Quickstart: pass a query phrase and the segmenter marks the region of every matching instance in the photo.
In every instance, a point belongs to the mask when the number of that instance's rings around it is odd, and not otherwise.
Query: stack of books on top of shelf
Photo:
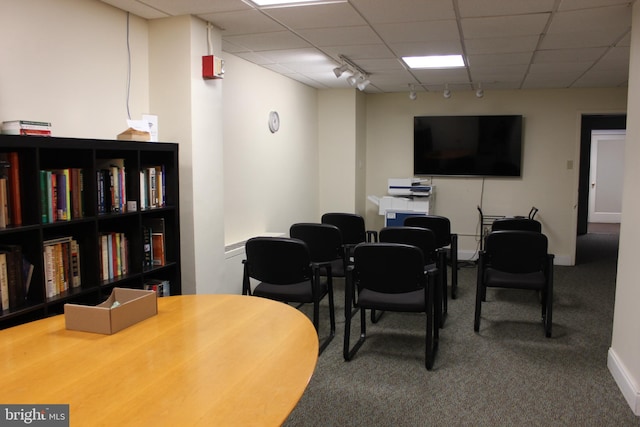
[[[2,134],[22,135],[51,136],[51,130],[52,126],[50,122],[23,120],[14,120],[10,121],[2,121]]]

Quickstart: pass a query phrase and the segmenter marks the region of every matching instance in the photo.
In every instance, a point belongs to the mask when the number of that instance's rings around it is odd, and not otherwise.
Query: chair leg
[[[457,299],[458,275],[458,258],[457,249],[458,251],[457,244],[457,234],[455,240],[452,236],[452,243],[450,248],[451,258],[451,266],[452,270],[451,274],[452,278],[451,291],[451,295],[452,299]]]
[[[428,280],[430,281],[427,288],[426,318],[425,359],[425,366],[427,370],[431,370],[433,366],[436,352],[437,352],[439,340],[439,326],[434,316],[434,306],[437,306],[438,302],[434,298],[434,282],[436,282],[436,287],[438,287],[437,282],[430,277]]]
[[[377,317],[376,315],[376,311],[377,310],[373,309],[371,311],[371,320],[374,324],[378,322],[382,316],[384,312],[385,311],[380,311]]]
[[[350,348],[350,335],[351,321],[352,317],[348,315],[345,321],[345,332],[344,337],[343,356],[346,361],[350,361],[365,341],[366,337],[366,317],[365,310],[361,308],[358,309],[360,311],[361,331],[358,341],[354,344],[353,348]]]
[[[323,354],[322,353],[335,336],[335,312],[333,290],[332,277],[328,275],[327,280],[328,280],[327,287],[329,302],[330,331],[329,335],[320,345],[319,350],[319,354]],[[320,314],[319,313],[319,306],[320,300],[314,302],[314,325],[317,320],[316,317],[316,313]],[[317,326],[316,329],[319,334],[319,326]]]

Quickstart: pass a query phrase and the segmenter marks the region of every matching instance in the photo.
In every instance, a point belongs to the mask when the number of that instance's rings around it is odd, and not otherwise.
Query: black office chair
[[[451,295],[452,299],[457,298],[458,278],[458,235],[451,232],[451,227],[450,220],[446,217],[434,215],[421,215],[417,216],[410,216],[405,219],[403,225],[408,226],[421,227],[430,229],[436,234],[437,244],[446,255],[446,259],[451,267]],[[442,273],[445,286],[448,282],[447,273],[447,269],[443,269]],[[445,314],[446,312],[446,289],[445,291]]]
[[[477,272],[477,285],[474,330],[478,333],[480,325],[482,301],[486,301],[486,291],[488,287],[533,290],[539,292],[541,296],[542,318],[546,337],[551,337],[552,327],[553,277],[553,263],[554,255],[548,253],[548,244],[547,237],[540,232],[513,230],[491,232],[486,238],[484,250],[479,252]]]
[[[491,231],[512,230],[531,231],[540,233],[542,231],[542,227],[540,222],[534,219],[522,217],[507,217],[503,218],[497,219],[492,222]]]
[[[363,243],[354,248],[354,263],[347,268],[347,302],[351,303],[357,293],[357,308],[360,312],[361,333],[359,339],[351,349],[350,344],[351,315],[346,318],[343,352],[344,359],[348,361],[352,359],[366,339],[366,310],[425,313],[426,334],[425,341],[425,365],[428,370],[432,368],[439,341],[439,329],[434,320],[434,303],[435,271],[426,271],[424,258],[421,250],[417,246],[393,243]]]
[[[365,242],[375,242],[379,239],[377,231],[366,229],[364,218],[361,215],[349,213],[335,212],[330,212],[322,215],[321,219],[321,223],[334,225],[341,231],[343,244],[344,254],[347,265],[351,263],[353,249],[357,244]],[[349,313],[349,305],[345,305],[345,313]],[[354,310],[349,314],[352,316],[357,312]]]
[[[342,234],[343,244],[345,247],[348,258],[352,249],[358,244],[364,242],[373,242],[377,241],[378,237],[377,231],[366,229],[364,218],[357,214],[332,212],[323,214],[321,218],[321,223],[334,225],[339,228]]]
[[[434,307],[436,321],[440,328],[444,325],[444,315],[446,312],[446,283],[441,272],[446,266],[446,254],[442,251],[438,251],[437,239],[435,234],[432,230],[420,227],[398,226],[383,227],[379,232],[379,241],[387,243],[400,243],[416,246],[422,250],[425,264],[425,269],[432,270],[437,272],[435,280],[434,298],[436,303]],[[376,323],[379,318],[375,318],[375,309],[371,313],[372,322]]]
[[[320,278],[320,268],[326,268],[330,270],[330,262],[322,263],[311,262],[311,255],[307,245],[303,240],[283,237],[255,237],[248,240],[245,245],[246,258],[243,262],[244,266],[243,285],[243,295],[250,295],[267,298],[288,303],[299,303],[298,307],[307,303],[313,303],[313,323],[319,335],[319,308],[321,300],[328,294],[330,322],[330,334],[320,345],[319,353],[323,352],[335,335],[335,321],[332,277],[329,273],[325,281]],[[251,290],[251,279],[260,282]]]

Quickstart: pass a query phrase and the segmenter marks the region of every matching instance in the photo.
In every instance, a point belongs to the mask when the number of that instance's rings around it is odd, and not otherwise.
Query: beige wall
[[[640,313],[638,306],[640,299],[640,282],[638,272],[638,243],[640,239],[640,227],[637,220],[640,216],[640,200],[637,183],[640,182],[640,170],[637,166],[640,155],[640,82],[637,77],[640,73],[640,6],[637,2],[633,8],[633,25],[631,45],[630,72],[627,130],[625,146],[625,156],[621,230],[618,262],[612,342],[609,352],[608,364],[609,368],[630,405],[637,415],[640,415],[640,341],[639,337]]]
[[[22,0],[18,1],[3,1],[0,13],[2,20],[0,32],[0,121],[21,119],[52,122],[54,136],[113,139],[127,128],[127,79],[128,67],[126,13],[98,1],[74,0]],[[130,16],[131,82],[128,104],[131,118],[140,120],[142,113],[149,113],[148,25],[146,20]]]
[[[318,110],[317,91],[311,88],[247,62],[228,53],[224,53],[225,65],[225,78],[223,82],[224,196],[223,210],[225,219],[225,244],[229,245],[264,232],[288,232],[291,223],[317,220],[319,183]],[[268,127],[268,115],[271,110],[278,111],[280,118],[280,130],[272,134]]]
[[[387,179],[413,177],[413,116],[420,115],[522,114],[524,118],[524,134],[523,170],[521,179],[489,178],[453,178],[433,177],[432,184],[436,186],[435,213],[451,218],[453,230],[459,234],[459,244],[463,259],[472,256],[478,248],[479,218],[477,206],[481,204],[484,214],[527,215],[532,205],[540,209],[536,218],[542,222],[545,233],[549,236],[551,249],[556,255],[556,263],[573,265],[575,257],[577,187],[578,182],[580,114],[585,113],[603,113],[624,112],[626,108],[626,88],[614,89],[598,89],[486,91],[484,98],[477,99],[472,91],[454,93],[451,99],[444,99],[441,93],[421,93],[416,101],[411,101],[406,93],[371,95],[367,96],[367,195],[386,196]],[[373,203],[368,202],[367,220],[369,227],[380,228],[384,220]],[[573,169],[568,169],[568,162],[573,162]]]

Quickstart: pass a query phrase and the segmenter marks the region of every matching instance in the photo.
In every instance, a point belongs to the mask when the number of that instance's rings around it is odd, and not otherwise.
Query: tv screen
[[[521,176],[522,150],[522,115],[483,115],[481,116],[414,116],[414,175],[517,177]]]

